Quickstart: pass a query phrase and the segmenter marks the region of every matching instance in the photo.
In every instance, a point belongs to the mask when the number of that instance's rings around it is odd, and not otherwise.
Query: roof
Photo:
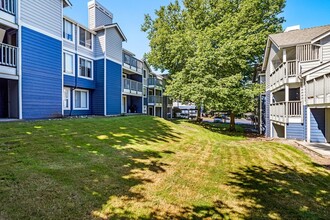
[[[294,30],[292,31],[275,34],[271,34],[269,37],[272,41],[279,49],[285,47],[293,46],[295,45],[307,43],[311,43],[313,40],[330,31],[330,25],[325,25],[327,26],[322,26],[310,28],[299,30]]]
[[[270,49],[272,44],[273,44],[279,49],[294,46],[301,44],[311,43],[315,43],[319,40],[329,35],[330,35],[330,25],[324,25],[326,26],[322,26],[309,28],[298,30],[294,30],[286,32],[275,34],[271,34],[268,39],[266,48],[264,56],[264,61],[262,67],[262,71],[265,71],[269,56]]]
[[[70,6],[71,8],[72,4],[70,1],[71,0],[65,0],[63,1],[64,3],[64,7]]]
[[[113,24],[109,24],[98,27],[93,29],[93,31],[98,31],[104,29],[112,28],[116,28],[119,33],[121,36],[123,40],[123,41],[127,41],[127,39],[120,27],[117,23],[111,23]]]

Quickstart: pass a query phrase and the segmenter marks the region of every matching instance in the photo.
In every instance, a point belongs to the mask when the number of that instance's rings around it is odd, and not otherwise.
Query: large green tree
[[[260,90],[259,86],[249,83],[258,64],[262,62],[263,54],[266,41],[269,34],[281,31],[281,25],[285,19],[279,16],[285,5],[285,0],[185,0],[181,2],[177,0],[156,10],[154,18],[146,14],[142,30],[147,32],[151,50],[147,55],[148,62],[156,68],[162,70],[167,70],[170,74],[170,79],[167,88],[167,93],[177,99],[184,101],[192,101],[199,106],[204,105],[209,109],[227,110],[231,112],[231,129],[235,128],[234,115],[249,111],[253,108],[254,97]]]

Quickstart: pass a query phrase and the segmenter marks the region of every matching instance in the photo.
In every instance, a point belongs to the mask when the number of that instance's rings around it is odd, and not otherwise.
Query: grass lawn
[[[203,126],[183,121],[168,122],[162,119],[144,116],[135,117],[82,119],[5,123],[0,124],[0,219],[161,219],[330,219],[330,172],[314,163],[301,152],[292,147],[273,142],[244,138],[240,133],[232,134],[225,131],[223,127]]]

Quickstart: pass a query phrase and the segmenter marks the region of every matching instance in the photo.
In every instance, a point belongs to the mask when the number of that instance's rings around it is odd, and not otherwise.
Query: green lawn
[[[259,141],[244,138],[240,133],[232,134],[225,131],[223,127],[202,126],[183,121],[168,122],[162,119],[143,116],[132,117],[83,119],[4,123],[0,124],[0,219],[161,219],[327,219],[330,215],[330,172],[315,164],[301,152],[292,147],[269,141]]]

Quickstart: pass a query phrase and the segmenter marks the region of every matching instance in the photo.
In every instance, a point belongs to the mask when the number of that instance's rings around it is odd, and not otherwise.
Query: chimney
[[[112,24],[113,22],[113,14],[103,6],[95,0],[90,0],[88,3],[88,13],[89,25],[89,29],[93,29],[104,25]]]
[[[296,30],[300,30],[300,25],[294,25],[296,26],[291,26],[286,28],[284,32],[288,32]]]

